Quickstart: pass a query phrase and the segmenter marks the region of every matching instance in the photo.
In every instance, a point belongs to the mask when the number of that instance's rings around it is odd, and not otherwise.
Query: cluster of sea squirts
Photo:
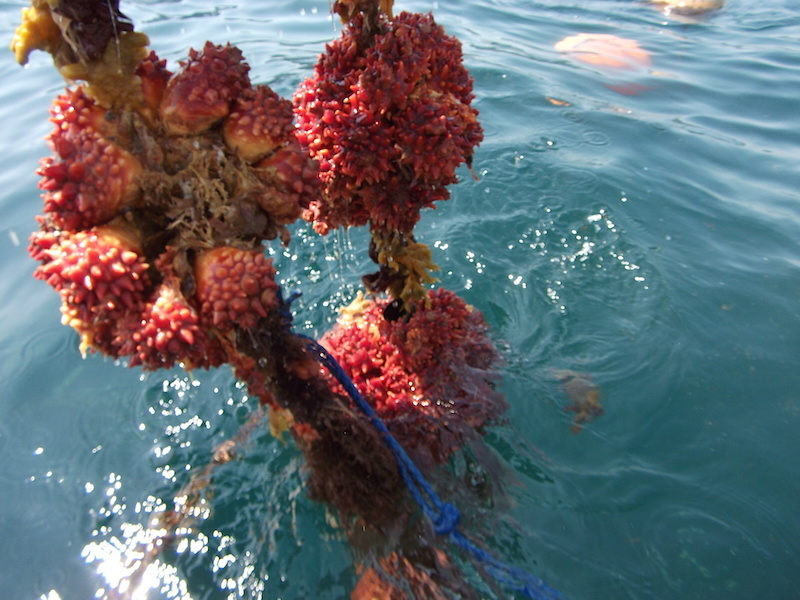
[[[316,436],[297,427],[320,424],[309,406],[298,406],[297,390],[315,380],[342,396],[337,384],[321,379],[319,365],[284,346],[282,362],[271,355],[277,339],[295,347],[298,343],[277,330],[282,303],[271,259],[265,258],[263,242],[277,238],[288,244],[288,225],[303,215],[321,234],[337,227],[369,225],[373,236],[371,254],[382,270],[364,279],[370,292],[389,290],[392,299],[357,301],[323,342],[401,440],[428,461],[440,463],[506,406],[492,384],[497,355],[482,316],[450,291],[425,291],[433,265],[428,247],[414,241],[413,230],[421,209],[447,197],[459,164],[469,164],[482,133],[472,101],[472,79],[462,63],[461,46],[427,15],[355,10],[291,102],[249,79],[249,68],[236,46],[207,44],[200,50],[191,50],[174,74],[147,46],[147,38],[125,27],[115,44],[76,50],[54,24],[51,5],[35,0],[18,34],[16,51],[23,60],[33,48],[49,49],[62,73],[86,81],[57,97],[50,110],[54,128],[47,141],[54,153],[39,166],[45,211],[28,250],[40,264],[34,274],[60,292],[62,320],[80,333],[81,346],[150,370],[173,367],[207,368],[230,363],[252,393],[275,408],[292,407],[297,435],[309,441]],[[276,403],[270,387],[293,391]],[[270,362],[272,371],[261,368],[259,360]]]
[[[69,89],[54,101],[51,111],[54,129],[47,140],[54,156],[43,160],[40,169],[45,214],[39,218],[41,228],[31,239],[30,254],[42,264],[35,272],[61,294],[63,321],[79,331],[83,349],[91,348],[113,357],[128,357],[131,364],[154,370],[178,363],[188,367],[213,367],[229,360],[234,325],[246,329],[277,306],[275,272],[261,242],[278,237],[288,242],[287,224],[292,223],[320,192],[316,166],[295,140],[292,105],[264,85],[252,85],[240,50],[229,45],[217,47],[209,42],[199,51],[192,50],[175,74],[152,51],[137,67],[132,79],[138,83],[138,101],[122,109],[100,105],[88,85]]]
[[[287,303],[282,299],[271,260],[265,257],[264,242],[278,238],[288,244],[288,225],[302,216],[321,234],[334,228],[369,225],[372,235],[370,254],[381,270],[363,280],[369,292],[389,291],[389,297],[356,300],[322,341],[401,444],[426,471],[445,462],[507,408],[495,387],[497,354],[483,316],[451,291],[425,289],[435,267],[429,249],[412,235],[422,209],[448,197],[458,166],[471,164],[473,150],[483,136],[472,101],[472,80],[462,63],[461,45],[426,15],[404,13],[391,17],[391,0],[341,0],[334,3],[345,21],[341,37],[327,46],[314,71],[290,101],[249,80],[249,69],[237,47],[207,43],[170,72],[118,9],[119,0],[32,0],[12,46],[22,62],[33,49],[47,50],[66,79],[85,82],[61,94],[52,105],[51,155],[38,168],[45,209],[28,251],[40,263],[34,274],[59,292],[63,321],[79,332],[82,350],[92,349],[150,370],[173,367],[207,368],[229,363],[252,394],[268,405],[276,434],[289,429],[306,457],[309,495],[357,521],[356,532],[404,524],[409,512],[402,479],[384,439],[365,416],[356,412],[344,390],[324,373],[304,338],[291,332]],[[419,589],[433,589],[424,568],[403,557],[403,577],[419,577]],[[462,588],[455,569],[449,577],[456,589]],[[445,553],[437,553],[437,564],[447,565]],[[390,589],[366,577],[373,589]],[[86,39],[86,27],[101,36]]]

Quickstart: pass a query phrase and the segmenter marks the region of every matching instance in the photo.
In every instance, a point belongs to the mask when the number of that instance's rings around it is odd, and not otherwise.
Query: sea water
[[[488,430],[486,440],[509,468],[512,482],[484,541],[504,561],[534,573],[571,599],[794,599],[800,597],[800,394],[800,173],[800,14],[793,0],[729,0],[723,9],[688,22],[671,19],[637,0],[397,2],[396,10],[428,11],[462,42],[486,136],[474,158],[475,178],[464,168],[448,202],[423,215],[417,238],[432,247],[442,282],[484,313],[505,356],[502,390],[510,404],[506,422]],[[41,209],[35,169],[46,148],[48,105],[63,86],[47,55],[37,53],[23,70],[8,52],[0,63],[3,166],[0,184],[0,597],[16,600],[91,599],[125,575],[131,547],[146,533],[147,522],[247,419],[256,405],[227,371],[141,373],[95,355],[81,359],[76,333],[60,324],[58,294],[34,278],[25,242]],[[348,546],[327,510],[305,498],[302,457],[293,446],[273,439],[265,428],[251,438],[238,459],[219,468],[204,518],[159,562],[151,598],[339,599],[347,597],[357,578]],[[325,0],[224,4],[146,0],[121,5],[170,66],[207,40],[239,44],[252,68],[251,77],[288,97],[312,69],[317,55],[340,31]],[[351,300],[369,266],[364,231],[340,232],[321,239],[298,224],[290,248],[271,247],[284,289],[304,293],[296,305],[296,328],[318,337],[331,326],[339,307]],[[578,63],[552,48],[560,39],[578,33],[607,33],[634,40],[651,54],[652,65],[629,74]],[[573,433],[569,400],[555,374],[571,370],[598,385],[605,414]],[[24,2],[0,3],[0,38],[10,40]]]

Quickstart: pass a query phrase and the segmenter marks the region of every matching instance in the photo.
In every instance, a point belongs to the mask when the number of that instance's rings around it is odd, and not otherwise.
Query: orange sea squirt
[[[593,34],[581,33],[563,39],[553,46],[557,51],[569,55],[576,60],[599,67],[614,69],[634,69],[647,67],[651,65],[650,53],[640,47],[636,41],[609,34]]]

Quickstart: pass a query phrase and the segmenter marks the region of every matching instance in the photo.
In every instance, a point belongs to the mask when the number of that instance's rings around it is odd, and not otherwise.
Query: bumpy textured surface
[[[236,98],[229,116],[225,121],[223,132],[225,142],[229,149],[236,152],[250,163],[255,163],[269,155],[286,141],[292,138],[294,129],[293,122],[293,111],[291,102],[281,98],[266,85],[258,85],[246,89]]]
[[[134,236],[124,229],[107,226],[74,233],[39,232],[31,239],[31,251],[42,264],[35,271],[34,276],[46,281],[59,292],[66,303],[83,306],[88,315],[99,309],[110,311],[135,307],[138,297],[150,283],[147,274],[148,265],[144,260]]]
[[[206,368],[228,363],[262,405],[270,406],[272,431],[290,431],[307,458],[309,495],[335,509],[345,526],[371,535],[404,526],[410,514],[405,485],[385,439],[322,370],[306,339],[292,332],[290,303],[281,299],[272,262],[264,256],[264,242],[277,238],[288,244],[288,225],[307,210],[318,230],[370,222],[373,230],[372,254],[382,266],[371,289],[389,289],[412,308],[389,322],[384,316],[397,308],[390,300],[363,301],[348,310],[326,343],[402,444],[426,467],[440,464],[504,410],[503,398],[493,390],[495,353],[482,317],[449,291],[424,292],[432,265],[429,249],[415,241],[411,231],[421,208],[445,197],[458,165],[469,161],[482,135],[471,103],[471,80],[461,64],[461,47],[427,16],[403,14],[392,20],[389,0],[333,3],[353,17],[342,39],[332,45],[297,97],[296,111],[265,86],[251,86],[239,49],[207,43],[171,72],[155,53],[146,51],[145,36],[126,30],[109,45],[79,52],[64,38],[71,30],[50,12],[59,2],[35,0],[16,49],[21,57],[37,46],[53,52],[63,74],[87,82],[60,95],[53,107],[52,156],[41,165],[44,211],[28,251],[40,264],[36,274],[61,294],[63,321],[79,332],[81,346],[150,370],[173,367]],[[398,557],[384,560],[384,569],[410,581],[422,597],[440,583]],[[437,570],[448,569],[446,561],[433,556]],[[295,113],[303,130],[298,134],[291,123]]]
[[[216,46],[208,41],[201,52],[191,49],[187,60],[181,62],[181,69],[169,80],[161,102],[161,117],[168,133],[175,135],[201,134],[229,114],[232,102],[246,89],[251,87],[248,75],[249,67],[244,61],[240,50],[232,45]]]
[[[322,342],[340,363],[364,397],[373,404],[377,412],[405,447],[438,463],[443,462],[478,430],[502,413],[506,407],[502,396],[493,389],[498,374],[493,370],[499,356],[488,334],[488,328],[481,314],[449,290],[439,289],[429,292],[426,303],[423,299],[410,317],[389,322],[383,316],[389,300],[374,301],[360,298],[343,311],[336,327],[322,338]]]
[[[124,227],[106,226],[73,233],[50,230],[44,230],[32,235],[29,253],[42,264],[34,272],[35,277],[46,281],[59,292],[62,300],[62,322],[71,326],[81,335],[81,351],[91,347],[104,347],[113,355],[114,323],[138,318],[144,308],[144,295],[150,284],[148,268],[135,233]]]
[[[275,273],[271,259],[265,259],[263,252],[243,250],[230,247],[220,247],[201,254],[195,261],[196,296],[203,316],[213,327],[223,331],[231,330],[234,324],[244,329],[255,327],[259,318],[267,317],[267,312],[277,309],[278,304],[276,293],[279,288],[274,280]]]
[[[271,215],[279,224],[287,224],[295,221],[315,198],[319,198],[320,186],[316,162],[310,159],[307,154],[296,141],[292,140],[256,164],[255,171],[260,180],[265,184],[264,191],[258,198],[258,202],[262,209]]]
[[[329,44],[317,64],[314,76],[303,83],[294,97],[300,140],[318,162],[325,195],[313,203],[306,214],[318,232],[325,233],[331,228],[371,224],[374,230],[410,232],[419,217],[420,209],[450,196],[445,186],[457,181],[455,170],[462,163],[470,164],[473,149],[483,138],[476,111],[472,106],[472,80],[462,63],[461,43],[446,34],[430,15],[401,13],[392,19],[380,17],[377,34],[371,34],[363,14],[356,15],[344,29],[341,39]]]
[[[55,100],[51,108],[51,120],[56,126],[48,139],[55,156],[43,160],[38,173],[43,177],[39,187],[44,190],[44,209],[56,225],[68,230],[75,230],[105,223],[121,211],[123,206],[136,203],[140,195],[138,180],[142,173],[142,165],[136,157],[113,141],[121,136],[115,119],[107,119],[107,111],[98,106],[81,88],[67,91]]]
[[[167,85],[173,73],[167,69],[165,60],[159,59],[155,52],[151,51],[139,64],[134,73],[140,82],[142,97],[142,102],[138,107],[139,114],[148,119],[149,126],[153,128],[157,127],[160,121],[159,112],[160,105]]]
[[[217,366],[223,362],[217,358],[219,353],[204,329],[200,325],[200,318],[195,308],[183,295],[178,288],[177,282],[169,278],[155,290],[152,300],[147,303],[141,315],[138,325],[127,335],[120,335],[116,341],[120,346],[120,354],[131,356],[130,365],[152,370],[171,367],[177,363],[182,363],[188,368]]]
[[[128,74],[123,87],[135,90],[126,108],[110,110],[94,97],[100,83],[69,89],[54,101],[51,111],[54,128],[48,139],[53,155],[43,160],[39,172],[44,205],[39,232],[31,237],[30,254],[42,263],[35,275],[51,284],[61,294],[63,321],[80,333],[82,350],[92,349],[150,370],[181,364],[189,368],[232,363],[254,387],[253,392],[268,401],[265,378],[237,348],[237,331],[249,329],[278,309],[273,264],[263,256],[263,241],[277,237],[288,242],[287,225],[297,219],[319,189],[316,166],[294,138],[292,103],[280,98],[266,86],[250,86],[248,68],[237,48],[206,43],[201,51],[190,50],[189,58],[172,74],[154,52],[147,53]],[[84,72],[102,73],[102,61],[90,63]]]

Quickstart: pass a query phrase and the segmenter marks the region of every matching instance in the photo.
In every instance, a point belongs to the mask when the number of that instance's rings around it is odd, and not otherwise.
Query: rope
[[[357,407],[369,418],[373,425],[382,435],[385,442],[395,457],[402,477],[413,497],[425,515],[432,522],[435,532],[439,535],[449,535],[451,540],[475,560],[483,564],[485,569],[499,582],[522,593],[531,600],[565,600],[564,596],[548,586],[540,579],[520,569],[503,563],[486,551],[472,543],[459,529],[460,513],[456,506],[451,503],[442,501],[420,471],[371,406],[364,398],[333,356],[315,340],[302,334],[295,334],[307,341],[307,348],[317,356],[321,363],[344,388]]]

